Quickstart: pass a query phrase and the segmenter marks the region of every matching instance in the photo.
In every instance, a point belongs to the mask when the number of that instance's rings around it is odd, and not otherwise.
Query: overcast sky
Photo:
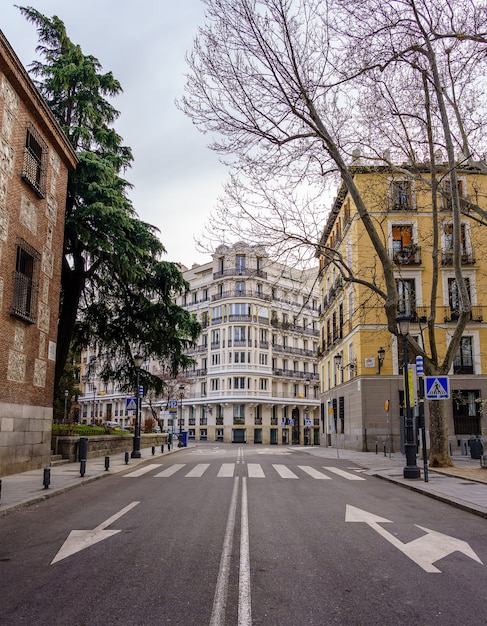
[[[95,56],[102,64],[104,72],[111,70],[125,92],[114,100],[114,106],[122,113],[114,126],[126,144],[133,149],[134,163],[126,178],[135,186],[130,195],[139,218],[160,228],[160,237],[167,251],[166,260],[181,262],[186,266],[210,260],[210,256],[196,251],[194,239],[202,233],[205,222],[222,191],[222,184],[226,177],[226,169],[219,163],[218,156],[207,148],[208,137],[200,133],[175,106],[174,101],[182,96],[186,69],[184,55],[191,49],[197,26],[203,23],[204,4],[199,0],[37,0],[18,4],[33,7],[48,17],[56,15],[64,22],[69,38],[86,53]],[[26,68],[34,58],[38,40],[35,25],[27,21],[10,0],[2,0],[0,28]]]

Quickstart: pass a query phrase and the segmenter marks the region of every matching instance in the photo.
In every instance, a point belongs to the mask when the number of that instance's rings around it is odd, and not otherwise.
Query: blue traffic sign
[[[137,399],[135,398],[126,398],[126,410],[136,410],[137,408]]]
[[[426,376],[425,379],[425,395],[426,399],[433,400],[450,399],[450,391],[449,380],[448,376]]]

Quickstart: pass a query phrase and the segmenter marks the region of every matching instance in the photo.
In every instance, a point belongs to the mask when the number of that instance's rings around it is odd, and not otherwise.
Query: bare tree
[[[386,239],[371,211],[370,200],[357,187],[350,164],[359,149],[369,164],[386,162],[393,171],[412,174],[430,188],[433,211],[432,255],[438,259],[438,182],[448,178],[452,192],[454,269],[460,295],[461,313],[444,356],[437,350],[434,320],[438,272],[437,260],[430,300],[429,347],[420,346],[410,338],[412,350],[424,357],[428,373],[447,373],[457,351],[472,307],[460,263],[460,216],[463,211],[476,212],[481,222],[487,216],[478,203],[459,198],[456,169],[467,164],[485,173],[482,155],[485,131],[484,85],[475,80],[485,71],[486,13],[472,0],[328,0],[205,0],[208,21],[200,30],[188,59],[190,72],[181,106],[199,128],[213,136],[211,147],[227,159],[231,173],[225,196],[209,226],[217,237],[230,230],[302,262],[317,251],[337,266],[344,280],[366,283],[384,308],[389,331],[395,335],[398,300],[394,265],[387,251]],[[323,247],[322,234],[325,216],[321,199],[338,180],[348,190],[380,262],[380,272],[371,271],[368,278],[354,276],[335,249]],[[445,417],[438,402],[431,405],[431,464],[450,465]],[[446,155],[446,165],[438,162],[438,151]],[[431,165],[425,173],[424,160]]]

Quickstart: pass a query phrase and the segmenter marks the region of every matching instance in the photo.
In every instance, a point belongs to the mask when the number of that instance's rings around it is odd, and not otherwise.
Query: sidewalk
[[[334,460],[338,458],[355,464],[364,469],[366,474],[377,477],[437,499],[480,516],[487,518],[487,469],[480,468],[480,461],[466,456],[456,455],[452,457],[454,468],[428,470],[428,482],[424,482],[422,459],[418,457],[417,463],[421,471],[421,480],[405,480],[402,475],[406,457],[397,452],[390,455],[360,452],[316,446],[297,447],[289,446],[288,451],[301,451],[313,456]],[[68,463],[50,468],[50,486],[46,489],[43,484],[44,470],[40,469],[1,478],[0,507],[0,517],[7,514],[95,480],[112,475],[151,459],[157,462],[161,457],[176,453],[182,449],[174,447],[169,451],[165,445],[163,454],[157,447],[153,456],[151,448],[141,449],[141,459],[130,459],[126,465],[124,453],[111,456],[108,471],[105,469],[105,457],[87,460],[84,478],[80,474],[80,462]]]
[[[398,452],[386,455],[369,452],[358,452],[349,450],[318,447],[299,447],[299,451],[304,451],[311,455],[329,459],[338,459],[347,460],[366,470],[366,474],[374,476],[452,505],[480,516],[487,519],[487,469],[480,467],[480,461],[463,455],[452,455],[453,468],[442,468],[428,469],[428,482],[424,482],[423,461],[418,455],[417,464],[421,472],[421,480],[403,479],[403,469],[405,465],[405,456]],[[290,450],[297,449],[290,446]]]
[[[50,468],[50,486],[46,489],[43,484],[44,468],[6,476],[0,479],[0,517],[12,512],[39,502],[82,485],[120,472],[126,469],[135,467],[139,464],[150,459],[156,460],[181,450],[177,445],[169,451],[165,444],[163,454],[160,447],[156,447],[154,456],[151,448],[141,448],[141,459],[133,459],[129,457],[128,464],[125,463],[125,452],[110,456],[108,472],[105,468],[105,456],[87,460],[84,477],[81,477],[79,462],[56,465]]]

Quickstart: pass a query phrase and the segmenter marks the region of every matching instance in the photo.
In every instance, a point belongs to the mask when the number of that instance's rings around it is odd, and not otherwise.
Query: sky
[[[81,46],[83,53],[98,58],[104,72],[111,71],[123,88],[123,93],[111,102],[121,114],[114,126],[124,143],[132,149],[135,161],[124,177],[135,187],[129,194],[140,219],[156,226],[160,231],[160,238],[167,251],[166,260],[184,264],[188,268],[211,260],[210,254],[197,251],[194,239],[202,234],[204,226],[222,191],[227,172],[215,153],[208,148],[209,137],[200,132],[184,114],[176,108],[175,100],[182,97],[187,69],[184,57],[191,48],[198,26],[204,22],[204,6],[201,0],[119,0],[33,0],[24,3],[17,0],[17,4],[32,7],[48,17],[56,15],[63,21],[72,42]],[[26,19],[10,0],[2,0],[0,28],[26,69],[36,57],[35,49],[38,43],[36,27]]]

